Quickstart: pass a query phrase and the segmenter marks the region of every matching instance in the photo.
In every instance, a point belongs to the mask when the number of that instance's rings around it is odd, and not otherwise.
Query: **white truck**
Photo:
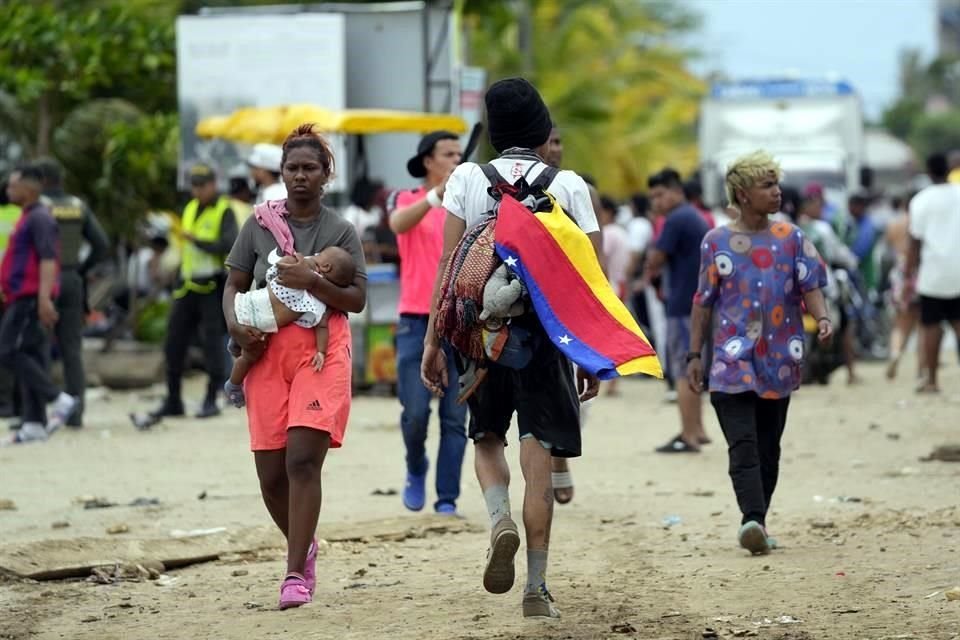
[[[834,201],[859,187],[865,152],[862,110],[859,97],[849,83],[842,81],[810,80],[780,80],[774,79],[716,83],[702,104],[699,125],[699,143],[701,178],[705,201],[713,206],[726,205],[723,190],[726,167],[740,154],[763,148],[778,159],[786,174],[784,182],[801,190],[810,182],[819,182]]]

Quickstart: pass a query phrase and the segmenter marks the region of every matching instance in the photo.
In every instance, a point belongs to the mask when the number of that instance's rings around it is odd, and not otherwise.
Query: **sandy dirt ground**
[[[960,463],[919,461],[937,445],[960,442],[960,371],[952,361],[943,373],[943,396],[917,397],[907,376],[891,385],[877,365],[863,367],[864,385],[848,389],[839,374],[831,387],[807,387],[794,397],[784,447],[781,481],[769,523],[783,548],[768,556],[749,557],[734,543],[739,517],[726,473],[726,455],[715,417],[705,404],[706,426],[716,442],[701,455],[664,456],[651,451],[676,431],[676,407],[662,403],[663,387],[652,381],[624,381],[618,398],[601,398],[593,408],[585,435],[584,457],[574,463],[576,501],[556,510],[548,582],[563,614],[561,622],[529,622],[520,618],[521,583],[505,596],[486,595],[479,581],[487,543],[487,519],[467,449],[461,506],[465,521],[437,521],[435,516],[405,513],[397,495],[405,471],[394,398],[357,398],[345,448],[328,456],[320,531],[335,539],[323,544],[315,603],[299,610],[275,611],[285,551],[260,501],[242,413],[232,410],[212,421],[170,420],[146,434],[132,430],[125,414],[154,402],[143,394],[94,393],[85,431],[59,433],[46,444],[0,449],[0,499],[13,500],[13,509],[0,510],[0,565],[48,540],[31,560],[42,566],[53,551],[84,563],[81,537],[120,547],[136,540],[168,540],[174,530],[216,529],[262,541],[248,552],[223,554],[219,560],[166,571],[161,579],[131,579],[101,585],[80,578],[42,582],[0,576],[0,639],[272,638],[511,639],[649,638],[670,639],[757,637],[769,640],[960,639],[960,601],[948,601],[943,592],[960,584]],[[125,506],[138,498],[157,498],[157,505],[85,509],[75,498],[102,497]],[[520,482],[512,486],[514,514],[519,522]],[[519,479],[515,442],[507,451]],[[129,532],[109,536],[106,529],[121,525]],[[526,573],[521,550],[517,575]],[[199,380],[189,386],[198,397]]]

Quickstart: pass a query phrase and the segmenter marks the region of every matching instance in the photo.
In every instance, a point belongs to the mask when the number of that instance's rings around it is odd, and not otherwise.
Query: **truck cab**
[[[739,155],[759,149],[768,151],[780,162],[785,174],[784,182],[802,189],[808,183],[817,182],[823,185],[829,199],[837,201],[858,188],[864,155],[863,121],[860,100],[850,83],[841,81],[786,80],[773,79],[715,83],[702,104],[699,127],[699,147],[701,163],[701,178],[706,202],[714,206],[725,205],[723,191],[726,168]]]

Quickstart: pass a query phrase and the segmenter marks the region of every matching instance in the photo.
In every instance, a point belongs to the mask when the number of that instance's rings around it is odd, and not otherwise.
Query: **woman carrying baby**
[[[321,504],[321,470],[328,449],[341,447],[351,403],[351,337],[346,312],[362,312],[366,301],[366,273],[361,244],[352,225],[322,203],[323,190],[333,174],[334,160],[328,143],[308,125],[300,125],[283,144],[282,177],[288,192],[287,200],[264,203],[244,225],[226,263],[230,270],[222,304],[229,331],[250,367],[244,382],[250,438],[263,499],[272,518],[288,540],[286,576],[281,586],[280,609],[310,603],[316,580],[315,566],[317,547],[313,540]],[[305,297],[298,300],[284,299],[276,291],[301,291],[332,311],[326,316],[327,344],[321,367],[317,368],[318,341],[317,330],[296,322],[308,314],[302,307],[311,303]],[[350,254],[356,272],[349,286],[338,286],[325,272],[321,256],[328,247],[338,247]],[[255,280],[259,288],[268,287],[278,302],[235,310],[236,294],[248,292]],[[267,332],[237,321],[248,317],[252,308],[273,313],[278,328],[267,341]],[[267,284],[267,272],[275,263],[276,275]],[[296,319],[285,313],[292,309]]]

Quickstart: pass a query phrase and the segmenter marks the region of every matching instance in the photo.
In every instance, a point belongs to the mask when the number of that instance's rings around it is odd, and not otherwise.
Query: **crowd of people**
[[[278,606],[297,607],[313,600],[318,546],[314,537],[321,506],[321,473],[328,450],[344,445],[352,400],[350,314],[365,309],[367,262],[398,263],[400,291],[396,339],[400,435],[404,444],[406,475],[401,500],[406,510],[419,511],[427,506],[430,454],[425,447],[432,403],[437,398],[441,434],[434,467],[436,514],[456,516],[466,442],[474,441],[476,474],[489,515],[490,539],[481,582],[491,594],[512,589],[521,537],[509,500],[510,469],[504,452],[515,413],[525,497],[522,506],[527,566],[521,613],[528,618],[560,617],[546,578],[554,505],[574,499],[570,459],[580,456],[586,408],[600,390],[600,379],[581,362],[573,362],[543,325],[516,274],[504,276],[518,295],[492,320],[459,298],[452,301],[459,322],[481,337],[480,356],[466,354],[436,315],[449,294],[448,264],[481,272],[478,296],[501,263],[486,233],[505,192],[535,209],[547,193],[589,241],[591,252],[576,259],[601,267],[612,292],[629,307],[658,350],[669,391],[675,393],[681,428],[657,452],[695,453],[711,443],[702,418],[703,395],[707,390],[728,446],[730,477],[742,515],[738,541],[753,554],[777,547],[766,529],[791,394],[805,378],[824,381],[833,367],[845,364],[850,384],[858,383],[854,362],[879,344],[877,316],[895,315],[888,375],[893,378],[915,323],[923,327],[918,392],[935,392],[943,322],[960,335],[959,185],[950,184],[948,157],[936,153],[927,161],[931,185],[888,206],[874,192],[854,192],[841,207],[828,201],[820,184],[789,188],[775,159],[760,151],[740,157],[726,171],[726,207],[706,207],[699,184],[667,166],[648,178],[645,191],[622,204],[598,191],[591,178],[563,168],[562,132],[533,85],[514,77],[491,85],[485,96],[488,133],[497,157],[485,165],[466,161],[457,134],[440,130],[423,136],[406,168],[419,186],[390,194],[378,180],[359,181],[343,214],[323,204],[335,162],[330,146],[309,124],[295,129],[281,146],[256,145],[247,163],[258,193],[233,182],[230,195],[220,193],[213,169],[200,163],[189,170],[191,194],[179,224],[180,257],[164,347],[167,394],[159,409],[132,418],[140,429],[186,411],[180,390],[189,346],[199,340],[209,383],[197,419],[218,415],[222,391],[235,406],[244,406],[263,502],[289,546]],[[10,443],[44,441],[63,425],[83,426],[82,340],[85,273],[109,257],[109,241],[83,201],[63,192],[61,170],[46,159],[17,169],[9,176],[0,221],[3,243],[0,401],[21,418]],[[63,391],[50,377],[51,334],[66,368]],[[605,392],[624,393],[613,379]],[[157,242],[153,257],[167,249]]]

